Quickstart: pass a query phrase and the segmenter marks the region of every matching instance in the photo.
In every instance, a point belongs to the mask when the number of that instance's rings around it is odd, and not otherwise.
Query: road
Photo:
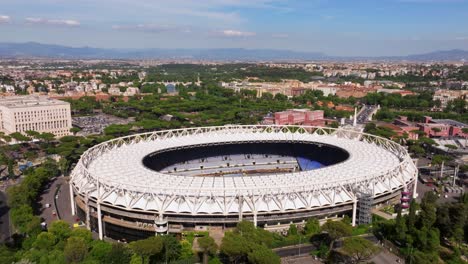
[[[369,120],[369,116],[376,110],[377,106],[370,105],[366,105],[365,107],[364,105],[364,110],[361,111],[357,116],[357,123],[360,124],[364,124],[368,122]]]
[[[376,255],[370,260],[371,263],[386,264],[404,263],[405,261],[386,249],[384,248]]]
[[[308,255],[311,251],[316,249],[316,247],[312,245],[308,244],[303,244],[299,245],[291,246],[279,248],[273,250],[275,253],[281,257],[285,257],[303,255]]]
[[[7,240],[11,237],[11,230],[9,212],[9,208],[7,204],[7,197],[5,193],[0,191],[0,242],[3,242]]]
[[[369,120],[369,116],[376,110],[377,106],[369,105],[364,105],[362,111],[357,112],[357,116],[356,118],[357,124],[366,124]],[[353,119],[346,119],[345,122],[347,124],[352,125],[353,123]]]
[[[40,215],[43,220],[49,225],[52,221],[57,220],[60,218],[70,223],[70,224],[74,223],[75,218],[71,214],[70,202],[69,189],[68,183],[66,178],[62,176],[57,177],[48,183],[40,197],[39,202],[41,207],[40,211]],[[45,207],[46,203],[50,205],[50,207]],[[55,210],[55,214],[53,213]]]

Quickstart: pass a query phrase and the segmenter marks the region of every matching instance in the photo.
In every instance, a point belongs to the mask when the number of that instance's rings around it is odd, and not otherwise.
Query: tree
[[[203,253],[203,262],[204,264],[208,264],[208,255],[211,254],[211,255],[215,254],[217,250],[217,246],[213,238],[209,236],[205,236],[197,239],[198,244]]]
[[[111,263],[109,262],[108,261],[108,257],[111,253],[113,245],[113,244],[104,241],[98,240],[94,241],[93,240],[91,251],[90,249],[89,255],[92,259],[96,260],[100,263]]]
[[[365,261],[372,257],[376,253],[379,251],[379,248],[373,244],[373,243],[366,239],[361,237],[346,237],[343,242],[343,247],[340,249],[352,259],[351,263],[360,263]]]
[[[180,259],[184,260],[191,259],[193,256],[192,246],[190,242],[186,240],[182,240],[180,243],[181,246]]]
[[[39,234],[33,244],[34,247],[42,250],[46,250],[48,251],[52,250],[57,241],[56,237],[51,233],[49,232],[43,232]]]
[[[149,263],[150,258],[162,252],[163,246],[163,241],[161,237],[157,236],[154,237],[152,237],[142,240],[135,241],[130,243],[130,247],[133,251],[134,252],[142,258],[143,262],[143,264]]]
[[[28,130],[24,132],[30,137],[33,138],[38,138],[36,137],[40,135],[40,134],[39,132],[31,130]]]
[[[130,250],[126,245],[118,243],[114,243],[109,253],[109,254],[106,255],[106,259],[105,263],[114,264],[126,264],[130,263],[131,257],[132,254]]]
[[[3,244],[0,244],[0,263],[14,263],[14,262],[16,259],[15,255],[13,251]]]
[[[427,137],[421,136],[420,138],[419,136],[418,142],[419,144],[424,146],[426,145],[430,146],[434,146],[439,145],[432,139]]]
[[[406,240],[407,230],[408,232],[405,220],[402,216],[401,213],[401,209],[399,209],[398,212],[396,219],[395,226],[396,240],[400,242],[400,243],[404,243]]]
[[[15,133],[11,133],[9,136],[17,141],[22,142],[26,142],[31,140],[32,139],[18,132],[13,132]]]
[[[329,220],[322,226],[322,230],[328,233],[329,238],[330,237],[332,241],[336,240],[342,237],[349,236],[352,234],[352,227],[349,225],[340,221],[333,221]]]
[[[467,109],[467,107],[465,99],[461,98],[458,98],[448,103],[447,108],[448,111],[453,111],[457,113],[462,114],[466,113]]]
[[[221,252],[228,256],[231,262],[236,263],[246,257],[249,251],[249,244],[250,242],[240,235],[232,232],[226,232],[224,237],[223,238],[221,246]]]
[[[66,259],[64,255],[63,250],[53,249],[55,250],[49,251],[48,250],[47,255],[43,255],[41,258],[39,263],[58,263],[56,264],[62,263],[66,263]]]
[[[290,224],[289,230],[288,231],[288,235],[291,236],[297,236],[298,234],[297,226],[294,224]]]
[[[319,221],[315,218],[309,218],[306,223],[304,229],[305,234],[309,236],[312,236],[320,232],[320,226]]]
[[[410,232],[411,233],[413,232],[411,232],[415,227],[415,223],[416,225],[417,218],[416,214],[417,206],[415,199],[412,199],[410,203],[410,206],[407,221],[408,222],[407,227]]]
[[[85,242],[89,244],[90,243],[93,241],[92,237],[92,233],[88,229],[82,228],[74,228],[71,232],[70,236],[73,237],[79,237],[83,238]]]
[[[72,132],[74,136],[75,135],[80,131],[81,131],[81,128],[77,127],[72,127],[70,130],[71,134]]]
[[[48,229],[48,231],[54,235],[59,241],[65,241],[71,234],[71,230],[70,226],[67,222],[60,220],[52,222]]]
[[[166,262],[169,261],[177,260],[179,257],[181,253],[181,245],[174,236],[170,235],[163,237],[163,245],[165,260]]]
[[[431,128],[432,131],[437,134],[437,133],[441,132],[441,129],[437,127],[435,127]]]
[[[452,159],[448,156],[442,155],[434,155],[432,158],[431,164],[434,165],[440,165],[444,162],[450,161]]]
[[[248,259],[249,263],[256,264],[275,264],[275,263],[279,264],[281,261],[280,262],[280,257],[272,251],[266,247],[262,245],[258,245],[250,251],[248,254]]]
[[[11,220],[13,224],[17,227],[20,232],[24,234],[28,234],[29,229],[29,225],[33,220],[35,216],[33,215],[33,211],[31,207],[31,206],[25,204],[11,210]]]
[[[422,227],[427,227],[425,228],[429,229],[433,226],[436,221],[437,215],[436,204],[435,204],[438,198],[436,194],[433,192],[426,192],[422,200],[421,205],[420,219]]]
[[[37,136],[37,138],[46,142],[47,143],[48,143],[53,140],[55,139],[55,135],[51,133],[45,132]]]
[[[64,254],[67,261],[67,262],[72,263],[78,263],[84,260],[88,252],[88,248],[86,243],[84,239],[81,237],[70,237],[68,239],[64,249]]]
[[[425,154],[425,149],[419,145],[412,145],[409,147],[409,151],[417,155],[417,156],[421,156]]]
[[[125,125],[113,124],[108,126],[104,129],[104,133],[107,135],[121,136],[129,133],[131,127],[129,125]]]

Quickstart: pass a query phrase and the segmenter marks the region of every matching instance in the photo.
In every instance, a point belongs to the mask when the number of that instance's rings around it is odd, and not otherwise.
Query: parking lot
[[[101,113],[96,115],[88,116],[72,117],[72,123],[74,127],[78,127],[82,130],[77,133],[78,136],[85,136],[93,134],[101,134],[107,126],[114,124],[127,124],[133,120],[131,119],[125,119]]]

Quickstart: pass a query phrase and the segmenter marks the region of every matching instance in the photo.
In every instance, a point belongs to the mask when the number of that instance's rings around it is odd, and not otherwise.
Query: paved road
[[[370,260],[370,262],[381,264],[390,264],[401,263],[405,263],[405,261],[386,249],[382,249],[379,253]]]
[[[299,256],[294,256],[281,258],[281,264],[319,264],[324,263],[319,260],[317,260],[313,257],[309,255],[303,255]]]
[[[281,257],[297,256],[302,255],[308,255],[311,251],[316,249],[315,246],[308,244],[303,244],[299,245],[291,246],[287,247],[279,248],[273,250],[275,253]]]
[[[369,117],[377,107],[378,106],[366,105],[363,111],[360,112],[357,117],[357,123],[360,124],[364,124],[368,122],[369,121],[368,119]]]
[[[44,221],[49,225],[53,221],[59,219],[59,214],[61,219],[66,221],[72,224],[76,218],[71,215],[70,201],[69,192],[69,188],[68,183],[66,177],[60,176],[51,181],[46,187],[40,197],[39,202],[41,206],[40,214]],[[47,208],[45,205],[47,204],[51,206]],[[54,199],[56,203],[54,205]],[[58,191],[56,195],[57,189]],[[53,213],[55,210],[55,214]]]
[[[357,124],[365,124],[369,121],[368,119],[369,117],[377,107],[378,106],[368,105],[364,105],[362,111],[359,111],[356,118]],[[346,119],[345,122],[347,124],[352,125],[353,123],[353,119]]]
[[[7,203],[7,197],[5,193],[0,191],[0,242],[2,242],[8,240],[11,236],[10,222],[9,213],[9,209]]]

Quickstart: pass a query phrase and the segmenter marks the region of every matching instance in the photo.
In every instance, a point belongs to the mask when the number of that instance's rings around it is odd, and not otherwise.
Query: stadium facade
[[[311,217],[324,217],[351,214],[353,226],[356,222],[358,202],[362,193],[370,194],[374,205],[399,197],[402,190],[416,192],[417,169],[405,148],[390,140],[356,131],[308,126],[279,126],[249,125],[190,128],[152,132],[119,138],[94,146],[84,153],[71,174],[70,186],[71,190],[72,212],[85,222],[88,228],[96,231],[101,239],[105,236],[120,239],[132,240],[160,233],[180,233],[186,230],[203,230],[208,227],[230,228],[242,220],[252,221],[257,226],[267,227],[301,223]]]

